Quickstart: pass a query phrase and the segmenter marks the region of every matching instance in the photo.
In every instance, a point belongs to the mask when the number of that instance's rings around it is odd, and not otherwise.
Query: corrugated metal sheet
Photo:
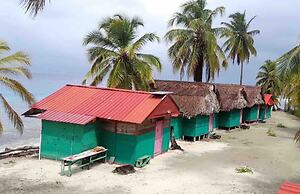
[[[59,112],[53,111],[46,111],[37,118],[39,118],[43,120],[59,122],[70,123],[78,124],[83,125],[87,124],[97,118],[93,116],[80,115],[76,114]]]
[[[270,106],[274,105],[274,102],[272,98],[272,94],[265,94],[264,97],[265,104]]]
[[[283,183],[279,189],[280,190],[276,193],[279,194],[300,194],[300,186],[299,184],[291,183],[286,181],[286,182]]]
[[[118,121],[141,124],[163,100],[165,96],[161,95],[154,95],[147,92],[102,88],[79,86],[67,85],[53,94],[37,103],[31,107],[35,109],[47,110],[46,114],[51,114],[51,118],[57,119],[57,121],[64,122],[64,119],[69,120],[81,120],[78,117],[82,116],[84,121],[89,119],[84,118],[88,116]],[[179,114],[175,103],[172,105],[176,108],[173,108],[171,114]],[[69,118],[71,114],[74,118]],[[54,116],[56,112],[58,116]],[[165,112],[165,109],[160,111]],[[48,111],[53,111],[48,113]],[[70,113],[69,115],[65,113]]]

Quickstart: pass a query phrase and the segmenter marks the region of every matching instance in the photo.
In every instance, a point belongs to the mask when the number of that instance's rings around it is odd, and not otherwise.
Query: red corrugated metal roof
[[[142,123],[160,103],[164,99],[165,95],[156,95],[146,92],[117,89],[102,88],[82,86],[67,85],[53,94],[37,103],[31,106],[35,109],[46,110],[46,113],[51,110],[51,118],[54,117],[54,113],[61,112],[55,119],[61,122],[65,119],[67,120],[71,119],[79,119],[77,116],[89,116],[104,119],[133,123]],[[173,107],[171,114],[177,114],[178,110],[174,102],[175,110]],[[73,116],[73,118],[69,118],[65,113],[69,113],[76,116]]]
[[[300,194],[300,185],[298,184],[292,183],[287,181],[283,183],[279,189],[279,192],[278,190],[277,194]]]
[[[264,96],[264,100],[266,105],[270,105],[270,106],[274,105],[274,102],[272,98],[272,94],[265,94]]]
[[[84,125],[96,119],[96,117],[92,116],[81,115],[69,113],[58,112],[54,111],[50,111],[48,110],[39,116],[38,118],[49,121],[63,122],[68,123],[74,123]]]

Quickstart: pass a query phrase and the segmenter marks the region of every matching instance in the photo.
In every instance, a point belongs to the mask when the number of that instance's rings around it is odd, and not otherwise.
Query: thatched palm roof
[[[247,105],[246,94],[243,86],[231,84],[214,84],[216,88],[216,92],[220,105],[220,111],[230,111],[234,109],[241,109],[246,107]]]
[[[247,107],[251,107],[255,105],[263,104],[264,102],[263,97],[261,93],[261,87],[255,86],[244,86],[245,91],[247,100],[248,104],[247,102]]]
[[[193,117],[199,115],[208,115],[212,113],[219,112],[220,108],[218,100],[216,95],[214,92],[214,86],[210,84],[198,83],[193,82],[171,81],[155,80],[155,84],[152,88],[152,90],[157,91],[161,91],[174,92],[171,96],[176,103],[180,110],[183,115],[187,117]]]

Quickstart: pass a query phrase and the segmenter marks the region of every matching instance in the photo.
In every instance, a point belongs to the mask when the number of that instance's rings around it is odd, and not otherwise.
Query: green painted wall
[[[240,109],[235,109],[230,111],[224,112],[220,112],[219,115],[219,126],[221,127],[225,127],[227,128],[240,126]]]
[[[215,129],[219,127],[219,113],[214,113],[213,127]]]
[[[119,163],[125,163],[134,164],[137,159],[145,155],[153,156],[154,152],[155,130],[137,136],[124,134],[118,134],[101,129],[101,125],[100,122],[84,125],[79,125],[46,121],[42,121],[42,137],[41,156],[47,158],[59,160],[61,158],[75,154],[77,154],[97,146],[103,146],[108,149],[108,156],[115,156],[115,161]],[[162,151],[165,152],[169,150],[170,134],[170,128],[165,128],[163,132],[162,143]]]
[[[272,114],[272,106],[267,106],[266,115],[267,118],[271,118]]]
[[[260,110],[259,116],[260,120],[264,120],[270,118],[271,118],[272,112],[272,107],[270,106],[262,106],[261,105]]]
[[[183,118],[181,117],[175,117],[177,118],[172,118],[171,121],[171,126],[175,127],[174,128],[174,133],[175,139],[180,139],[182,137],[183,131]]]
[[[209,130],[209,116],[199,116],[189,119],[184,119],[183,124],[184,128],[183,129],[183,136],[196,137],[201,135],[208,134]]]
[[[134,164],[137,159],[143,156],[147,155],[154,156],[155,131],[154,130],[150,132],[138,136],[123,134],[117,134],[107,131],[103,130],[101,134],[101,145],[105,147],[109,150],[108,152],[108,156],[114,156],[117,163],[123,163]],[[163,132],[162,151],[168,151],[169,147],[170,135],[170,128],[165,128]]]
[[[259,115],[259,119],[261,120],[265,120],[266,119],[265,110],[265,106],[261,106],[260,108]]]
[[[243,109],[243,121],[257,121],[258,117],[258,106],[256,105],[250,108],[247,108]]]
[[[78,125],[74,124],[46,121],[42,120],[42,128],[41,151],[41,156],[47,158],[58,160],[64,157],[82,152],[83,151],[87,150],[99,145],[100,141],[100,132],[101,131],[97,130],[98,123],[94,123],[86,125]]]

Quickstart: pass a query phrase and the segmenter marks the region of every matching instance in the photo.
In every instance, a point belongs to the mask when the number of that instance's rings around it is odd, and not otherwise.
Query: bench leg
[[[71,166],[73,164],[68,164],[68,175],[66,176],[70,177],[72,175]]]
[[[62,160],[61,165],[61,176],[64,176],[65,174],[65,173],[64,160],[63,162]]]

